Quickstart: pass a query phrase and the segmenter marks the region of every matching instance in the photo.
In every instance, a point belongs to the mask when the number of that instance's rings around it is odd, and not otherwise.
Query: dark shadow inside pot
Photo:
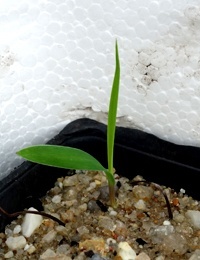
[[[130,179],[137,175],[142,175],[146,180],[158,183],[162,185],[169,186],[177,191],[184,187],[187,194],[200,201],[199,187],[200,175],[200,148],[189,146],[183,146],[164,141],[150,134],[145,133],[139,130],[117,127],[116,132],[114,160],[114,166],[118,174],[128,177]],[[39,198],[45,195],[48,190],[53,186],[57,178],[63,176],[68,175],[68,170],[53,168],[39,165],[28,162],[25,162],[16,169],[7,177],[0,181],[0,206],[10,213],[22,210],[31,206],[35,207],[40,210],[41,206]],[[106,127],[105,125],[90,119],[79,119],[67,125],[57,136],[47,143],[58,145],[62,145],[74,147],[82,149],[95,157],[106,167],[107,165],[106,142]],[[11,221],[0,214],[0,230],[3,231],[6,224]]]

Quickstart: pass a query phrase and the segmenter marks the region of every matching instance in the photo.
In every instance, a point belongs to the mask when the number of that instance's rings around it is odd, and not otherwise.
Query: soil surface
[[[57,259],[68,260],[73,259],[78,260],[91,259],[95,260],[112,259],[118,260],[123,259],[127,259],[146,260],[151,259],[155,260],[187,259],[194,260],[200,258],[200,202],[197,201],[186,195],[183,189],[177,192],[169,188],[163,187],[162,188],[168,197],[173,215],[173,219],[169,219],[169,214],[165,199],[161,191],[155,185],[145,185],[141,184],[135,185],[126,178],[115,175],[116,181],[116,194],[118,206],[115,210],[109,206],[109,199],[107,181],[105,175],[99,172],[79,172],[73,175],[59,178],[53,187],[42,200],[44,211],[56,217],[62,221],[65,226],[60,225],[51,219],[43,217],[38,228],[27,237],[22,227],[25,220],[25,216],[20,216],[5,228],[5,233],[0,233],[0,259],[17,259],[21,260],[30,259],[44,259],[53,260]],[[142,177],[138,176],[134,180],[142,180]]]

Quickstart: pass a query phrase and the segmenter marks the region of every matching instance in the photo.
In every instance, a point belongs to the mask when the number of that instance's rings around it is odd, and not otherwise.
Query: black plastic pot
[[[143,176],[146,180],[151,181],[174,188],[178,192],[181,187],[185,189],[187,194],[192,196],[196,199],[200,200],[199,184],[200,178],[200,149],[196,147],[176,145],[162,140],[150,134],[137,130],[118,127],[116,131],[115,147],[114,162],[114,166],[118,174],[125,176],[131,179],[138,174]],[[22,210],[28,207],[33,206],[40,209],[41,205],[39,199],[52,187],[57,178],[68,174],[67,170],[48,167],[35,164],[29,162],[25,162],[7,177],[0,182],[0,206],[10,213]],[[106,143],[106,127],[105,125],[90,119],[79,119],[67,125],[55,138],[47,143],[53,144],[69,146],[82,149],[96,157],[106,168],[107,164]],[[0,231],[4,230],[5,226],[9,221],[5,216],[0,216]]]

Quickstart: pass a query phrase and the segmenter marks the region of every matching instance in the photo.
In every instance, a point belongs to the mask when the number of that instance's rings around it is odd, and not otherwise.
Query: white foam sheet
[[[118,39],[119,49],[121,60],[121,84],[118,115],[118,125],[133,127],[152,133],[162,138],[176,143],[200,146],[200,27],[200,0],[170,0],[71,0],[9,0],[0,2],[0,154],[0,178],[4,177],[16,166],[22,161],[15,154],[16,150],[31,144],[43,143],[54,136],[65,125],[71,121],[80,117],[90,117],[106,123],[110,90],[114,71],[114,51],[115,39]]]

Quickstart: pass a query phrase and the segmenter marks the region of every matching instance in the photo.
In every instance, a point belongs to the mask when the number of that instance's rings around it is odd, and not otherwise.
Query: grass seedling
[[[115,195],[115,184],[113,164],[114,146],[116,123],[117,109],[118,103],[118,99],[120,79],[120,63],[118,51],[118,45],[116,41],[115,50],[115,72],[112,87],[110,98],[110,102],[108,114],[107,139],[107,149],[108,165],[108,169],[103,166],[99,161],[89,154],[79,149],[74,148],[70,147],[51,145],[37,145],[28,147],[21,150],[17,152],[17,154],[27,160],[37,163],[45,165],[68,169],[79,170],[90,170],[101,171],[105,172],[108,182],[109,189],[110,205],[115,208],[117,205]]]

